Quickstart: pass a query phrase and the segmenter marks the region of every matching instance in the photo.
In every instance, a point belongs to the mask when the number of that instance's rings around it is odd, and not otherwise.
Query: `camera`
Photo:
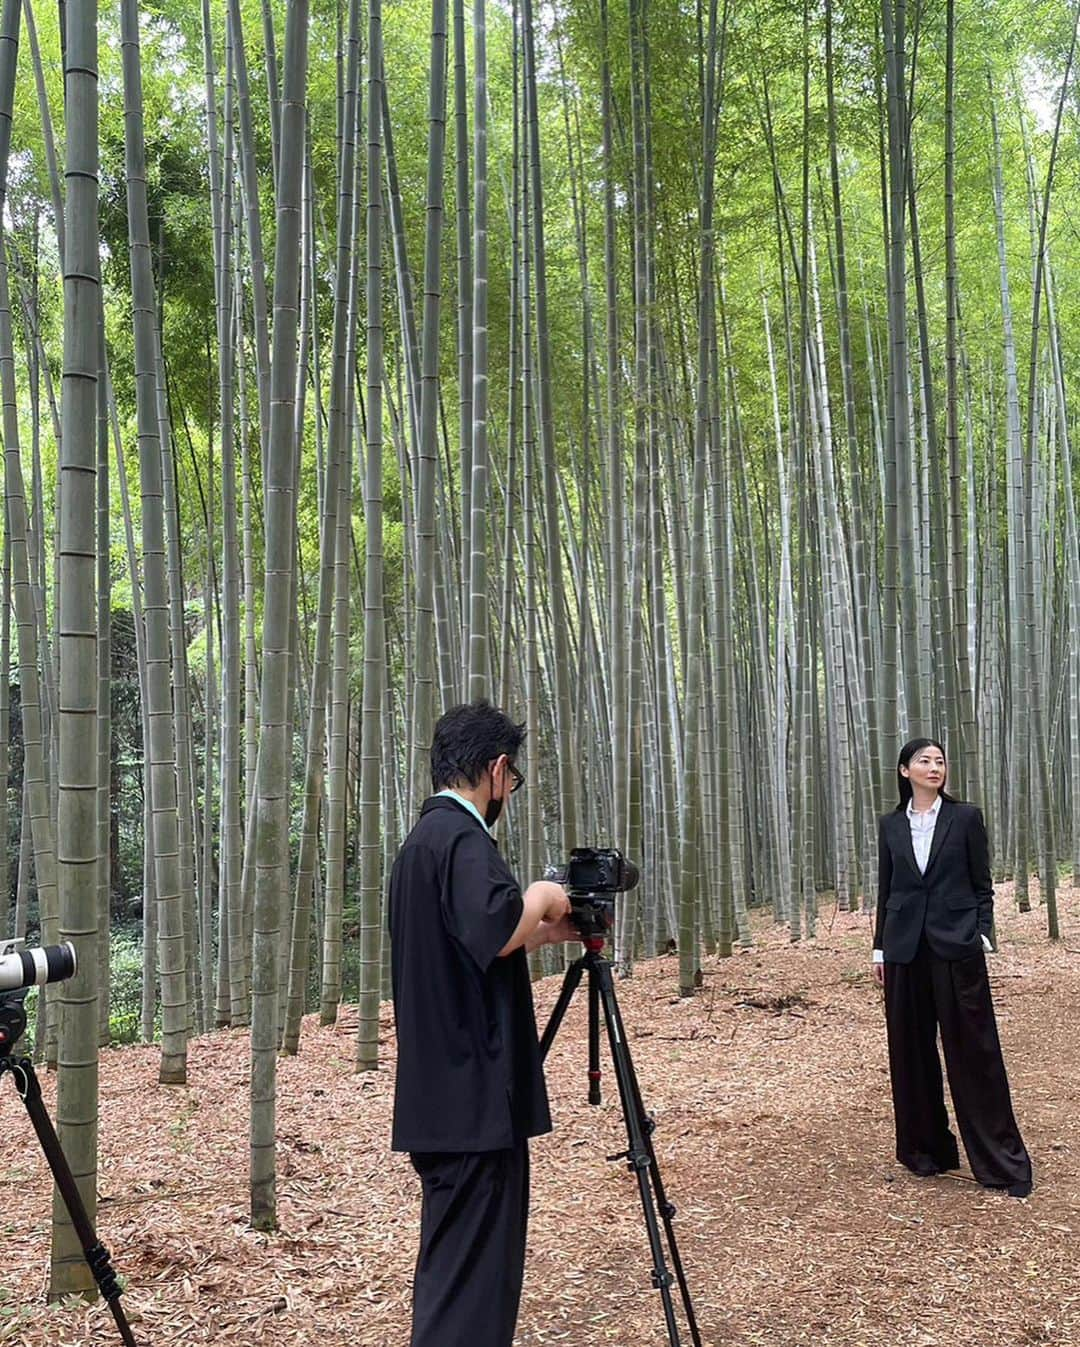
[[[73,976],[77,969],[76,947],[69,941],[59,945],[26,949],[22,940],[0,941],[0,993],[61,981]]]
[[[72,943],[26,949],[21,939],[0,941],[0,1058],[6,1059],[26,1029],[27,1017],[24,1002],[28,988],[64,980],[73,976],[77,969],[76,949]]]
[[[562,884],[567,890],[571,905],[571,918],[583,938],[603,937],[612,926],[614,915],[614,895],[630,890],[638,884],[640,877],[638,867],[626,859],[617,848],[573,848],[568,864],[548,867],[544,877]]]

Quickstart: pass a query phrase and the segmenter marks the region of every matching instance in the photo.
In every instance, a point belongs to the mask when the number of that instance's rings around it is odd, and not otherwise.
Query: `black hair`
[[[939,750],[946,761],[946,780],[948,756],[943,745],[936,740],[926,737],[918,737],[907,742],[900,751],[897,766],[897,778],[899,802],[896,808],[897,812],[904,810],[913,797],[913,788],[909,778],[902,775],[901,767],[908,767],[914,756],[925,748],[933,747]],[[938,789],[940,798],[955,804],[955,799],[942,788]]]
[[[433,790],[438,791],[465,782],[471,787],[479,783],[488,764],[504,754],[513,762],[525,738],[525,725],[515,723],[503,712],[483,698],[472,703],[455,706],[442,715],[436,724],[430,753]]]

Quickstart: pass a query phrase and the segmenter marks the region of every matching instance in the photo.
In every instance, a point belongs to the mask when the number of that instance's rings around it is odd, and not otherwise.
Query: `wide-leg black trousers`
[[[974,1177],[984,1186],[1008,1189],[1021,1196],[1031,1189],[1032,1166],[1014,1118],[983,951],[955,961],[938,958],[923,939],[911,964],[885,963],[885,997],[891,1079],[895,1114],[897,1159],[917,1174],[931,1174],[958,1166],[957,1142],[948,1125],[937,1042],[939,1028],[957,1123]]]
[[[528,1209],[529,1175],[528,1142],[522,1139],[514,1148],[482,1153],[412,1153],[410,1158],[422,1182],[421,1244],[415,1272],[411,1347],[510,1347],[514,1334],[523,1279]]]

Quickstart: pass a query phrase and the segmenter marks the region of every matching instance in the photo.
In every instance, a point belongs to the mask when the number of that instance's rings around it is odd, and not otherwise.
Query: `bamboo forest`
[[[487,700],[524,726],[523,788],[499,822],[499,850],[524,887],[579,847],[617,848],[641,869],[641,884],[617,896],[608,947],[672,1196],[703,1336],[666,1339],[632,1179],[603,1160],[621,1145],[614,1076],[588,1110],[583,1021],[547,1062],[556,1132],[538,1142],[520,1344],[1080,1344],[1075,1264],[1064,1250],[1080,1219],[1080,484],[1072,448],[1080,399],[1080,5],[1056,0],[275,0],[0,0],[0,402],[4,484],[0,713],[0,951],[74,944],[78,972],[27,993],[25,1039],[82,1200],[112,1251],[140,1343],[405,1344],[419,1213],[416,1177],[389,1149],[395,1045],[387,891],[392,864],[430,791],[432,730],[448,707]],[[1017,1113],[1036,1162],[1036,1197],[1018,1204],[957,1182],[894,1177],[883,1000],[871,970],[882,816],[895,809],[900,746],[920,735],[944,748],[950,796],[983,811],[997,896],[990,972]],[[72,1221],[0,1068],[0,1340],[31,1346],[112,1342],[115,1330]],[[527,955],[538,1015],[549,1011],[576,946],[548,943]]]

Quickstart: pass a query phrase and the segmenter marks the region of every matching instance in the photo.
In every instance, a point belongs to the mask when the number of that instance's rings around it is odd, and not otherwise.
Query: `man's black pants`
[[[514,1335],[524,1271],[529,1182],[528,1142],[522,1139],[514,1148],[482,1153],[412,1153],[410,1158],[422,1182],[421,1244],[414,1280],[412,1347],[509,1347]]]
[[[974,1177],[987,1187],[1030,1187],[1033,1170],[1014,1118],[983,951],[955,961],[934,956],[924,938],[910,964],[885,963],[885,999],[898,1160],[916,1173],[930,1174],[958,1166],[957,1141],[948,1128],[937,1042],[939,1027],[957,1123]]]

